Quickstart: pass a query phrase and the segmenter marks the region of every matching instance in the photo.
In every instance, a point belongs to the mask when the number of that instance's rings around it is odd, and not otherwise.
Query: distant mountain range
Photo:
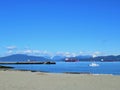
[[[14,54],[16,55],[5,56],[7,57],[2,57],[1,56],[0,61],[11,62],[22,62],[31,61],[29,60],[34,61],[48,61],[48,59],[43,57],[35,56],[30,56],[22,54]]]
[[[40,62],[49,61],[57,61],[55,62],[61,61],[65,61],[66,58],[71,59],[75,59],[81,61],[120,61],[120,55],[116,56],[110,55],[112,56],[101,56],[95,57],[93,58],[92,56],[88,55],[83,56],[79,55],[81,56],[71,57],[67,57],[60,55],[62,56],[58,55],[60,56],[55,56],[51,58],[49,56],[49,59],[46,55],[45,57],[43,56],[31,56],[23,54],[16,54],[12,55],[3,57],[0,57],[0,62],[4,62],[2,61],[7,62],[19,62],[34,61],[42,61]]]

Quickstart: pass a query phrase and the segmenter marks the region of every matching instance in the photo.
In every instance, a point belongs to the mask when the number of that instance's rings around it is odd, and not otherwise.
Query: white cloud
[[[45,50],[46,51],[37,50],[27,49],[25,50],[17,50],[16,53],[22,54],[26,54],[38,56],[52,56],[53,54]]]
[[[5,53],[8,55],[15,54],[15,50],[17,47],[13,45],[12,46],[8,46],[6,47],[7,51]]]
[[[12,54],[14,52],[12,50],[8,50],[7,53],[8,54]]]
[[[32,50],[28,49],[29,50],[24,50],[23,53],[26,54],[32,54],[33,53]]]
[[[65,52],[61,54],[64,56],[69,57],[75,57],[76,55],[76,53]]]
[[[5,55],[10,55],[15,54],[13,50],[7,50],[9,51],[5,52]]]
[[[56,55],[64,56],[69,57],[74,57],[80,55],[92,55],[94,57],[104,54],[98,51],[92,52],[88,52],[90,51],[85,52],[79,51],[81,52],[74,52],[76,53],[72,52],[74,53],[70,52],[62,52],[60,51],[52,53],[54,52],[50,52],[46,50],[40,51],[42,50],[33,49],[29,49],[31,48],[27,47],[23,49],[19,49],[14,45],[10,46],[8,46],[6,47],[7,51],[6,53],[9,54],[26,54],[40,56],[47,56],[54,57]]]
[[[78,55],[75,53],[70,54],[73,56],[71,57],[74,57]]]
[[[33,54],[40,54],[42,52],[39,50],[32,50]]]
[[[80,51],[79,53],[80,55],[84,54],[84,52]]]
[[[96,56],[101,55],[101,52],[97,51],[92,54],[93,57],[98,57]]]
[[[101,52],[97,51],[95,52],[93,52],[97,55],[101,54]]]
[[[46,50],[42,51],[41,51],[40,55],[43,56],[48,56],[52,57],[53,55],[53,53]]]
[[[13,50],[17,48],[16,46],[7,46],[6,48],[9,50]]]
[[[80,53],[76,53],[72,52],[74,53],[68,52],[56,52],[55,56],[56,55],[60,55],[68,57],[74,57],[81,54],[82,53],[78,54]]]

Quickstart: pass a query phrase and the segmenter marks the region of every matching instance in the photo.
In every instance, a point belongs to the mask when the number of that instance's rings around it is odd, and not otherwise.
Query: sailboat
[[[100,65],[94,62],[92,62],[92,63],[88,65],[91,67],[98,67]]]
[[[90,63],[89,66],[92,67],[98,67],[100,65],[98,64],[94,61],[95,62]],[[94,56],[93,54],[93,58],[97,56],[96,55]]]

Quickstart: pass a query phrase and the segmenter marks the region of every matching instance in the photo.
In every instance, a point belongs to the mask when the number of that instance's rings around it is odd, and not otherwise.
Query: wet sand
[[[120,88],[120,76],[104,75],[95,75],[73,74],[63,74],[45,73],[39,72],[21,71],[13,71],[9,70],[5,71],[4,70],[0,70],[0,90],[119,90]]]

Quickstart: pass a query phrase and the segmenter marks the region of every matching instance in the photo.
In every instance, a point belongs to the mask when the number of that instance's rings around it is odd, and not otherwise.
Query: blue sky
[[[112,55],[110,54],[116,55],[120,54],[120,1],[118,0],[0,0],[0,56],[6,55],[10,53],[25,53],[25,51],[29,53],[37,52],[41,52],[48,53],[46,52],[56,53],[61,52],[83,54],[92,54],[94,53],[102,55]]]

